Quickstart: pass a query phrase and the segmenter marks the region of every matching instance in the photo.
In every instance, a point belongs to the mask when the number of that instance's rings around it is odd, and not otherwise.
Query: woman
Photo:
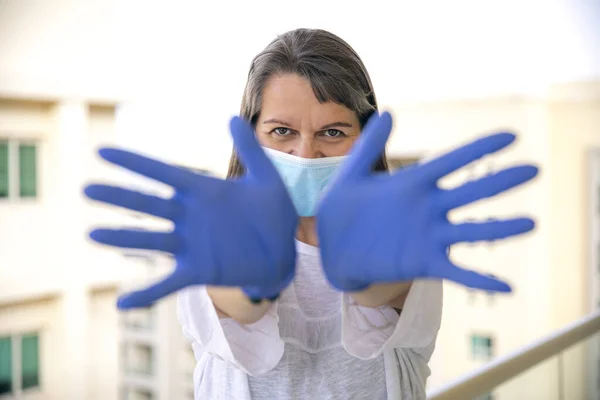
[[[327,31],[300,29],[279,36],[253,60],[242,102],[241,117],[232,119],[231,128],[235,147],[226,181],[206,177],[115,148],[99,151],[104,159],[175,187],[175,195],[169,200],[106,185],[89,185],[85,192],[90,198],[174,221],[173,232],[98,229],[92,232],[92,239],[108,245],[165,251],[174,254],[177,265],[172,275],[152,287],[121,297],[119,308],[143,307],[179,289],[178,313],[184,332],[191,342],[198,362],[194,375],[195,399],[424,399],[428,367],[441,319],[443,278],[471,287],[494,291],[511,291],[506,283],[454,266],[447,257],[449,246],[462,241],[492,240],[531,231],[534,222],[527,218],[483,223],[449,224],[446,211],[507,190],[536,176],[537,168],[527,165],[514,167],[455,189],[443,190],[436,186],[436,180],[484,155],[505,147],[514,140],[514,135],[503,133],[485,137],[429,162],[389,175],[383,150],[391,129],[391,116],[379,113],[372,84],[362,61],[347,43]]]

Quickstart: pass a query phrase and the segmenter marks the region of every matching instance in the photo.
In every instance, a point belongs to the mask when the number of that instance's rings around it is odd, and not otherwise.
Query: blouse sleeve
[[[284,344],[280,337],[278,325],[277,306],[276,301],[262,319],[252,324],[242,325],[230,318],[219,318],[215,308],[204,286],[193,286],[179,292],[177,300],[177,314],[183,330],[184,336],[190,340],[197,360],[202,352],[209,353],[239,368],[249,375],[258,375],[266,373],[275,367],[283,355]]]
[[[422,349],[428,359],[431,355],[429,349],[435,341],[441,324],[442,304],[442,282],[438,280],[415,280],[412,284],[400,315],[392,307],[384,306],[377,308],[360,307],[348,294],[344,294],[342,305],[342,343],[349,354],[361,359],[371,359],[378,356],[385,350],[401,348]]]

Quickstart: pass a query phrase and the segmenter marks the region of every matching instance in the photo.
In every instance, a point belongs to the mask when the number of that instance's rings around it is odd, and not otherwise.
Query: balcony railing
[[[428,400],[470,400],[493,393],[493,400],[524,398],[571,400],[600,398],[600,312],[596,312],[553,333],[539,341],[493,361],[481,368],[465,375],[446,385],[428,392]]]

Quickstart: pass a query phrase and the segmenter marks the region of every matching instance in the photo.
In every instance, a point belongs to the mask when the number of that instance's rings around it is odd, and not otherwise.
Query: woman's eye
[[[336,138],[346,136],[342,131],[335,129],[329,129],[325,131],[324,130],[324,135],[331,138]]]
[[[291,132],[289,128],[278,127],[273,130],[277,135],[282,136],[286,136],[290,134]]]

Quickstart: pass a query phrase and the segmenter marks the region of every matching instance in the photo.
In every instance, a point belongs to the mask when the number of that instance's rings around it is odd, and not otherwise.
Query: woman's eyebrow
[[[282,125],[287,127],[291,127],[291,124],[288,123],[284,121],[275,118],[271,118],[273,119],[270,119],[263,121],[263,124],[277,124]]]
[[[341,121],[337,121],[337,122],[330,123],[325,125],[320,128],[320,130],[324,130],[329,129],[333,127],[344,127],[351,128],[354,126],[350,123]],[[274,118],[273,118],[263,121],[263,124],[278,124],[284,126],[289,127],[293,126],[291,124],[281,120]]]
[[[327,124],[321,127],[320,130],[325,130],[334,127],[343,127],[352,128],[353,125],[351,123],[339,121],[333,123]]]

